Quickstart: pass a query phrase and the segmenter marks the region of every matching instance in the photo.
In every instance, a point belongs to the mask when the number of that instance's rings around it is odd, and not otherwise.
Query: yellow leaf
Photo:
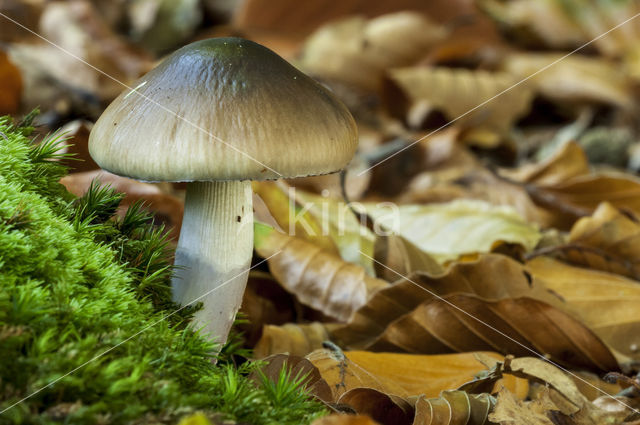
[[[442,263],[466,254],[491,252],[497,243],[504,242],[522,245],[526,251],[533,249],[542,235],[536,227],[528,223],[510,207],[493,205],[481,201],[459,200],[444,204],[422,205],[402,205],[393,209],[366,204],[367,213],[378,223],[399,234]]]

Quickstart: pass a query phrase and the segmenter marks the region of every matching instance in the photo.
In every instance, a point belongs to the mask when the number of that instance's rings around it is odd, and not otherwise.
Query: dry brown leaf
[[[549,398],[541,398],[537,400],[527,402],[518,400],[507,390],[502,390],[498,395],[496,405],[489,417],[490,421],[504,425],[519,425],[523,424],[532,425],[555,425],[548,417],[547,412],[558,409]]]
[[[593,401],[605,394],[618,394],[623,388],[619,385],[615,383],[610,383],[603,380],[596,374],[582,371],[572,371],[573,375],[571,377],[578,389],[589,401]]]
[[[631,411],[627,409],[626,411],[610,412],[599,408],[593,404],[588,402],[578,411],[570,415],[562,412],[561,408],[557,405],[557,399],[553,398],[553,390],[542,390],[537,399],[530,401],[518,401],[508,390],[503,390],[498,394],[497,403],[493,412],[489,415],[489,419],[502,425],[519,425],[524,423],[532,425],[583,425],[608,424],[614,425],[623,423],[625,418]]]
[[[576,222],[570,232],[567,249],[559,247],[565,254],[567,260],[573,263],[591,268],[619,274],[640,280],[640,225],[635,217],[629,216],[618,210],[608,203],[601,203],[591,217],[585,217]]]
[[[496,300],[526,296],[533,297],[552,303],[557,301],[540,283],[532,279],[523,265],[508,257],[496,254],[486,254],[473,261],[455,263],[448,269],[446,274],[432,276],[426,273],[417,273],[397,281],[393,285],[378,292],[362,307],[358,310],[349,324],[337,329],[333,334],[338,338],[347,341],[356,348],[359,344],[369,342],[385,330],[388,324],[415,309],[422,303],[433,299],[434,294],[442,296],[449,294],[462,293],[474,294],[488,300]]]
[[[272,256],[268,261],[271,272],[284,288],[295,295],[300,302],[341,321],[347,321],[356,309],[363,305],[371,295],[378,290],[389,286],[388,282],[368,276],[365,270],[360,266],[346,262],[334,254],[327,252],[305,240],[280,233],[268,226],[256,222],[254,240],[256,251],[265,258]]]
[[[386,394],[404,397],[408,395],[405,389],[400,385],[392,380],[379,379],[378,377],[350,360],[347,353],[342,352],[338,347],[332,346],[330,348],[320,349],[309,353],[306,357],[319,371],[322,376],[329,384],[332,390],[334,400],[339,400],[342,395],[348,391],[355,388],[371,388]]]
[[[65,2],[52,2],[47,5],[40,20],[40,32],[46,39],[103,71],[109,78],[89,67],[78,66],[77,58],[58,51],[49,58],[43,58],[42,67],[50,72],[52,76],[70,86],[84,90],[92,94],[97,94],[102,99],[110,100],[122,91],[122,85],[114,79],[127,83],[132,81],[147,71],[152,67],[152,62],[147,54],[133,47],[111,30],[97,11],[89,2],[73,0]]]
[[[480,127],[503,133],[509,130],[515,120],[526,113],[532,100],[532,92],[524,85],[519,85],[508,91],[518,80],[512,76],[504,73],[492,73],[480,70],[473,71],[462,69],[418,67],[395,69],[389,72],[388,83],[392,85],[388,87],[389,93],[387,102],[391,113],[396,117],[407,120],[411,127],[421,128],[427,117],[432,116],[437,111],[444,115],[445,122],[460,117],[455,123],[465,128]],[[488,102],[492,98],[500,93],[500,100],[496,102]],[[404,94],[405,100],[398,98],[398,90]]]
[[[487,368],[487,365],[479,361],[476,353],[468,353],[429,355],[417,355],[397,353],[376,353],[365,351],[348,351],[344,353],[351,361],[378,378],[380,382],[392,382],[402,387],[405,392],[404,396],[424,395],[428,398],[433,397],[438,397],[442,391],[454,389],[473,379],[475,375]],[[526,381],[512,377],[506,377],[496,385],[507,387],[520,397],[525,398],[529,387]],[[502,361],[504,357],[496,353],[487,352],[483,354],[485,359],[489,359],[489,366],[493,366],[498,361]]]
[[[520,53],[507,55],[501,66],[503,71],[508,73],[518,80],[527,77],[538,93],[554,101],[579,102],[597,102],[616,106],[628,110],[633,109],[635,103],[632,93],[632,83],[618,65],[605,59],[583,56],[576,54],[566,57],[561,53]],[[538,72],[544,68],[545,72]],[[553,66],[549,65],[555,62]]]
[[[20,71],[9,59],[6,53],[2,50],[0,50],[0,115],[14,114],[18,112],[20,105],[23,85],[22,78]],[[11,25],[6,23],[5,23],[2,25]]]
[[[302,51],[300,65],[305,71],[323,78],[333,79],[371,90],[376,91],[380,89],[384,70],[396,66],[407,65],[419,59],[427,50],[446,35],[446,31],[441,27],[433,23],[422,14],[410,11],[403,11],[380,16],[370,20],[360,16],[347,17],[326,24],[309,36]]]
[[[262,330],[262,335],[252,351],[255,358],[260,359],[274,354],[285,353],[298,356],[304,356],[315,350],[322,348],[323,342],[330,339],[329,333],[325,325],[316,322],[307,324],[286,324],[281,326],[269,325],[265,325]]]
[[[640,310],[637,305],[640,301],[640,285],[636,282],[618,275],[571,266],[552,259],[548,257],[537,257],[527,263],[527,268],[532,275],[542,280],[546,286],[562,297],[566,301],[565,309],[581,319],[595,333],[607,344],[618,352],[636,359],[640,358]]]
[[[311,425],[381,425],[372,419],[368,416],[364,415],[356,415],[336,414],[323,417],[314,421]]]
[[[331,385],[337,400],[346,392],[356,388],[367,387],[388,394],[405,398],[415,396],[438,397],[442,391],[454,389],[473,379],[476,374],[485,370],[487,366],[478,360],[475,353],[469,353],[438,355],[420,355],[389,353],[375,353],[363,351],[351,351],[341,352],[338,348],[317,350],[306,356],[319,370],[322,376]],[[528,391],[528,383],[524,380],[508,376],[501,380],[496,388],[503,386],[508,388],[519,396],[524,398]],[[482,353],[491,367],[504,358],[495,353]]]
[[[617,208],[622,208],[640,214],[640,180],[629,174],[615,173],[608,173],[590,174],[586,156],[581,148],[576,143],[572,142],[566,144],[548,159],[538,164],[526,165],[512,172],[502,171],[501,174],[512,180],[516,180],[521,182],[529,195],[537,204],[554,213],[554,217],[548,224],[561,228],[570,227],[577,218],[592,214],[601,202],[608,202]]]
[[[385,425],[412,425],[414,416],[414,409],[412,405],[403,398],[396,396],[387,394],[371,388],[355,388],[343,393],[337,402],[341,405],[347,405],[359,414],[365,414],[377,421]]]
[[[413,425],[482,425],[487,423],[487,417],[490,411],[493,409],[494,403],[488,394],[469,395],[463,391],[443,391],[440,397],[436,398],[428,398],[424,396],[419,397],[415,407],[416,411]]]
[[[589,174],[589,166],[588,159],[583,149],[575,142],[570,142],[565,144],[552,155],[542,162],[531,164],[526,164],[514,170],[503,170],[501,173],[513,180],[515,180],[525,183],[531,183],[540,186],[549,186],[562,183],[572,178]]]
[[[396,351],[414,353],[460,352],[490,350],[524,356],[534,353],[540,353],[563,365],[588,369],[610,371],[619,368],[616,360],[610,351],[594,333],[574,318],[544,302],[530,298],[512,298],[489,302],[472,295],[452,295],[424,302],[414,310],[394,321],[373,341],[357,344],[373,351]]]
[[[625,23],[623,30],[610,32],[607,37],[601,37],[602,34],[637,14],[640,10],[634,1],[608,2],[601,2],[590,0],[583,0],[565,2],[553,0],[531,2],[526,0],[480,0],[479,4],[493,19],[500,23],[502,30],[509,30],[509,39],[521,37],[529,40],[534,35],[542,43],[550,47],[565,50],[571,50],[589,42],[604,55],[612,57],[633,56],[634,50],[640,36],[640,26],[631,21]]]

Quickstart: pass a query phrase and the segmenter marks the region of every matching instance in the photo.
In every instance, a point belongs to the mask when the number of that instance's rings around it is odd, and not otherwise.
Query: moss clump
[[[66,169],[53,160],[58,154],[60,140],[54,136],[35,146],[28,138],[30,128],[14,126],[7,117],[0,119],[0,413],[0,423],[177,423],[180,418],[199,409],[209,414],[221,413],[229,419],[256,424],[286,423],[297,424],[307,422],[322,411],[318,404],[308,401],[299,381],[291,380],[286,404],[267,382],[253,384],[246,376],[253,366],[247,363],[239,369],[221,362],[216,366],[210,362],[214,346],[185,325],[191,311],[184,309],[174,314],[176,306],[170,299],[170,252],[161,229],[154,228],[139,206],[133,207],[121,221],[112,218],[122,196],[110,190],[94,188],[83,198],[75,199],[57,182]]]

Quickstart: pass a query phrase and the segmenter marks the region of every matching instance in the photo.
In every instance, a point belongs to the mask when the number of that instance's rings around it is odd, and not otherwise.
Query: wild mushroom
[[[242,300],[252,253],[253,221],[251,180],[289,178],[330,173],[342,169],[352,157],[357,145],[356,124],[345,106],[324,88],[270,50],[253,42],[236,38],[220,38],[200,41],[180,48],[137,82],[134,89],[123,93],[111,103],[94,126],[90,136],[89,147],[92,158],[104,169],[119,175],[145,181],[188,182],[184,216],[175,261],[178,269],[172,283],[174,299],[184,304],[199,298],[205,306],[195,316],[196,321],[212,337],[224,342]]]

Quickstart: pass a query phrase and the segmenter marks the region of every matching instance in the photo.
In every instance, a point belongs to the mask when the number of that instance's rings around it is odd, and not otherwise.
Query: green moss
[[[113,215],[122,197],[110,190],[93,187],[85,197],[76,200],[57,182],[66,169],[52,159],[58,155],[60,138],[53,136],[36,146],[27,138],[30,128],[14,126],[8,118],[0,118],[0,413],[0,423],[176,423],[180,418],[197,410],[211,413],[220,412],[230,419],[255,424],[304,423],[323,412],[319,404],[308,401],[299,381],[290,380],[286,389],[276,389],[264,382],[256,386],[246,377],[255,365],[246,362],[241,368],[211,362],[213,346],[186,325],[192,309],[186,308],[168,317],[178,307],[170,300],[171,252],[161,229],[152,227],[150,218],[137,206],[131,208],[123,220],[114,220]],[[293,403],[282,404],[284,394]]]

